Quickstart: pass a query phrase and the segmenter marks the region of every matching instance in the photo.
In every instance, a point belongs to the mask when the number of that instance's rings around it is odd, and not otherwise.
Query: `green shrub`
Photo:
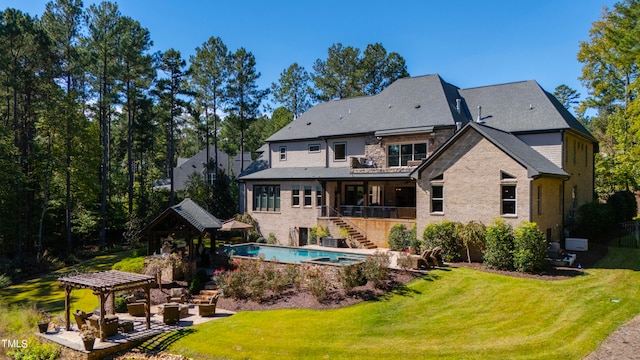
[[[638,209],[637,206],[637,202],[635,196],[632,192],[627,190],[616,192],[610,196],[607,200],[607,204],[611,205],[614,215],[615,222],[618,223],[630,221],[636,217]]]
[[[269,233],[267,240],[267,244],[272,244],[272,245],[277,243],[277,239],[274,233]]]
[[[485,241],[484,264],[490,268],[504,270],[513,270],[513,259],[514,239],[512,227],[499,217],[490,225],[486,228],[485,237]]]
[[[12,283],[11,278],[8,276],[4,274],[0,274],[0,289],[4,288],[11,285]]]
[[[514,230],[514,241],[513,262],[516,270],[522,272],[537,272],[543,270],[545,266],[545,260],[547,249],[546,241],[543,234],[538,227],[536,223],[530,222],[523,222]]]
[[[323,272],[319,269],[315,267],[308,267],[305,272],[305,276],[307,287],[310,293],[315,297],[318,302],[324,302],[328,298],[330,286],[329,280],[325,276]]]
[[[594,240],[595,241],[606,238],[608,234],[610,234],[615,225],[615,212],[610,204],[602,204],[596,201],[582,205],[579,207],[576,222],[576,228],[571,234],[575,236],[586,237]]]
[[[190,293],[193,294],[198,294],[203,288],[205,283],[206,284],[209,280],[209,276],[208,276],[206,271],[202,269],[199,269],[193,278],[189,283],[189,287],[188,288]]]
[[[115,311],[118,313],[124,313],[128,311],[126,298],[122,295],[115,297],[114,301]]]
[[[446,261],[456,261],[460,259],[460,250],[461,242],[459,234],[460,223],[445,220],[445,221],[438,223],[430,223],[425,229],[423,233],[423,249],[431,249],[438,246],[442,248],[442,258]]]
[[[112,267],[113,270],[118,270],[127,272],[138,273],[144,273],[144,257],[140,256],[141,257],[136,257],[124,259],[114,264]]]
[[[8,355],[17,360],[52,360],[57,359],[60,354],[60,348],[56,344],[50,343],[41,343],[35,336],[31,336],[27,341],[28,346],[20,348],[16,348],[7,352]]]
[[[396,251],[404,251],[408,249],[411,245],[409,237],[407,235],[407,229],[405,224],[394,224],[391,228],[387,237],[388,246],[389,250]]]
[[[311,227],[310,230],[309,236],[310,240],[310,244],[314,244],[312,245],[318,244],[318,240],[322,238],[322,237],[326,237],[329,236],[329,231],[327,227],[320,225],[316,225],[318,226]]]
[[[341,268],[338,273],[340,283],[347,294],[351,293],[354,287],[365,285],[367,281],[366,277],[364,276],[361,264],[355,264],[350,266],[345,266]]]
[[[381,288],[385,283],[388,278],[389,271],[390,257],[387,253],[375,252],[374,254],[367,257],[365,261],[361,264],[362,270],[363,275],[367,280],[372,282],[376,288]]]

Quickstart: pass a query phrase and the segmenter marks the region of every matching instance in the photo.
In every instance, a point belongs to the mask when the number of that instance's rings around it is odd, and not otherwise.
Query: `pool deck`
[[[70,357],[81,359],[100,359],[111,354],[135,347],[146,341],[161,342],[167,340],[161,335],[182,331],[188,331],[188,327],[234,315],[234,312],[218,308],[214,317],[202,317],[198,315],[197,305],[189,304],[189,316],[182,317],[177,324],[164,324],[162,315],[158,314],[158,305],[151,306],[151,320],[150,329],[146,329],[146,317],[133,317],[127,313],[117,313],[119,321],[133,321],[134,331],[127,333],[119,333],[102,341],[96,339],[93,351],[85,351],[77,326],[73,321],[70,331],[66,331],[63,326],[55,330],[50,330],[46,333],[36,333],[39,337],[63,346],[68,355],[62,358]]]

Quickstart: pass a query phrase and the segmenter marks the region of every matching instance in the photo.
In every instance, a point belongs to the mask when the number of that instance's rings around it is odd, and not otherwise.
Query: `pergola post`
[[[146,307],[145,305],[146,324],[146,328],[150,330],[150,308],[151,304],[150,287],[149,285],[148,285],[144,287],[145,293]]]
[[[72,288],[68,286],[65,286],[65,319],[66,331],[70,331],[71,330],[70,317],[70,296],[71,290]]]
[[[104,326],[105,318],[104,316],[105,312],[105,297],[103,292],[99,291],[98,295],[100,304],[100,320],[99,324],[100,336],[101,341],[104,341],[106,337],[105,336]]]

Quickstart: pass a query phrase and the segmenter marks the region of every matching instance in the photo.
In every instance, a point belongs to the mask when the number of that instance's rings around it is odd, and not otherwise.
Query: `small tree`
[[[485,244],[484,263],[487,267],[502,270],[513,270],[513,259],[514,239],[512,227],[499,217],[490,225],[486,228],[485,239]]]
[[[484,247],[484,241],[486,228],[484,224],[480,222],[471,221],[465,225],[461,227],[460,236],[462,242],[466,249],[467,257],[468,262],[471,263],[470,252],[470,247],[479,247],[482,251]]]
[[[536,223],[532,222],[523,222],[514,230],[514,241],[513,262],[516,270],[522,272],[535,272],[543,270],[545,265],[545,258],[547,249],[547,245],[543,234],[538,227]]]

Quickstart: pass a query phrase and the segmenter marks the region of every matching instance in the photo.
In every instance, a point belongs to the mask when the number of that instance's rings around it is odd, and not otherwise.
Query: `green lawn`
[[[609,255],[594,268],[584,270],[584,275],[561,281],[545,281],[510,277],[461,268],[449,268],[430,271],[428,277],[410,283],[407,290],[382,300],[334,310],[288,310],[241,313],[194,327],[187,331],[166,336],[161,347],[167,351],[199,359],[288,359],[311,358],[336,359],[403,359],[426,358],[453,359],[580,359],[596,349],[608,334],[640,312],[640,250],[611,249]],[[64,307],[64,291],[58,287],[56,280],[61,271],[0,290],[0,301],[6,304],[37,303],[38,307],[60,314]],[[126,257],[129,252],[93,258],[76,269],[107,270],[114,263]],[[98,299],[86,291],[73,290],[73,308],[95,308]]]
[[[596,349],[608,334],[640,312],[640,262],[640,250],[611,249],[610,254],[594,268],[584,270],[584,275],[561,281],[545,281],[510,277],[461,268],[430,271],[430,277],[412,282],[408,291],[381,301],[365,303],[342,309],[318,311],[304,310],[289,310],[239,313],[233,316],[194,327],[194,332],[171,343],[167,351],[199,359],[223,358],[236,359],[288,359],[311,358],[338,359],[397,359],[420,358],[457,359],[580,359]]]

